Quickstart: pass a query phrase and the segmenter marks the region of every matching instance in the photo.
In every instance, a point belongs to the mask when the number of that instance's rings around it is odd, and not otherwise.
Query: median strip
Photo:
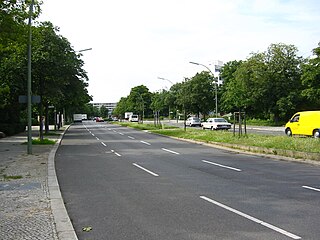
[[[294,234],[293,234],[275,226],[258,219],[242,212],[225,205],[209,198],[204,196],[200,196],[200,198],[206,201],[216,205],[227,210],[237,214],[238,215],[243,217],[254,222],[266,227],[270,229],[280,233],[284,235],[293,239],[300,239],[302,238],[298,236]]]

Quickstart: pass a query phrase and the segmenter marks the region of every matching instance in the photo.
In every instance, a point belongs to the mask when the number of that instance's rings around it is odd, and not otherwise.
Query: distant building
[[[109,115],[112,115],[113,110],[116,108],[117,104],[118,103],[92,103],[93,106],[99,108],[99,109],[103,106],[107,108],[108,110]]]

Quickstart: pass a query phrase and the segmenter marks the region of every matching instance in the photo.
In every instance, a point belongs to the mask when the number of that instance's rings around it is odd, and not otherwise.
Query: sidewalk
[[[72,226],[65,210],[56,178],[54,167],[54,155],[64,131],[56,131],[60,135],[47,136],[45,137],[59,142],[55,145],[32,145],[32,155],[27,155],[27,144],[21,144],[27,141],[27,133],[23,133],[13,136],[0,139],[0,239],[8,240],[29,239],[46,239],[50,240],[67,239],[76,239]],[[60,231],[64,226],[67,226],[67,235]],[[38,132],[33,130],[33,138],[38,138]],[[70,228],[70,224],[72,229],[73,233],[69,234]],[[66,237],[72,235],[72,237]]]

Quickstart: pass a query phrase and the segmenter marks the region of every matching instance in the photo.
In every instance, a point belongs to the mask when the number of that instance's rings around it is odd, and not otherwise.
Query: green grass
[[[145,124],[130,122],[118,122],[114,123],[116,124],[127,127],[131,127],[136,129],[145,130],[158,130],[163,128],[166,129],[176,129],[177,127],[165,125],[159,125],[149,124]]]
[[[23,177],[21,175],[13,176],[3,175],[4,180],[11,180],[22,179]]]
[[[233,136],[233,132],[222,131],[196,130],[187,128],[187,132],[182,129],[166,130],[153,130],[153,132],[169,136],[200,141],[210,143],[218,142],[219,143],[224,143],[240,145],[276,149],[296,151],[310,153],[320,153],[320,143],[319,139],[309,138],[304,138],[281,136],[264,135],[256,134],[249,134],[243,137]]]
[[[43,140],[39,139],[33,139],[32,142],[33,145],[52,145],[56,143],[56,141],[54,140],[52,140],[45,138]]]

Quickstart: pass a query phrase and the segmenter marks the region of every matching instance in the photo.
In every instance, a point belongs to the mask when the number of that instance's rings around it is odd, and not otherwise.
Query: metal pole
[[[28,154],[32,154],[32,101],[31,76],[31,53],[32,33],[32,22],[33,8],[34,0],[32,0],[30,5],[29,14],[29,20],[28,24],[29,28],[29,33],[28,52],[28,73],[27,92],[27,97],[28,101],[27,105],[28,119],[28,143],[27,152]]]
[[[216,113],[216,117],[218,117],[218,105],[217,90],[217,84],[219,83],[214,80],[215,82],[215,97]],[[210,69],[210,68],[203,64],[194,62],[189,62],[190,64],[199,65],[204,67],[210,72],[213,77],[214,77],[214,75]]]

